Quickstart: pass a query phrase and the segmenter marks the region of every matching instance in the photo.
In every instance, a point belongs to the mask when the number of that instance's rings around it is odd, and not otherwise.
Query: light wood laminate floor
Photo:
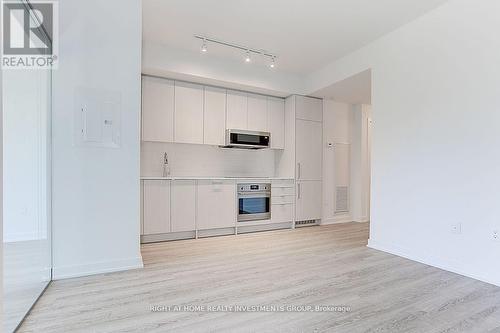
[[[316,227],[144,245],[142,251],[145,265],[144,269],[53,282],[21,327],[20,332],[350,332],[500,332],[500,288],[455,274],[378,251],[367,248],[368,224],[349,223],[338,225]],[[344,305],[352,307],[350,312],[150,312],[151,305],[187,305]]]

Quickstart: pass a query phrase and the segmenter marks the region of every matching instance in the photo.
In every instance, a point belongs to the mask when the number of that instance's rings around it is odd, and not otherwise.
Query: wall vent
[[[347,186],[338,186],[336,187],[335,206],[335,213],[344,213],[349,212],[349,187]]]
[[[312,226],[317,225],[317,221],[315,220],[305,220],[303,221],[296,221],[295,224],[296,227],[301,227]]]

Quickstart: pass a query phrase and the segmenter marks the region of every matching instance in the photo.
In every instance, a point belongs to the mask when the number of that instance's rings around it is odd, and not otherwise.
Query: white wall
[[[373,122],[371,232],[369,246],[500,285],[500,270],[496,264],[500,258],[500,243],[492,240],[492,230],[500,230],[500,221],[495,209],[498,205],[500,183],[498,147],[500,143],[500,114],[497,110],[500,104],[498,89],[500,85],[500,41],[498,37],[500,2],[496,0],[452,0],[437,9],[310,76],[307,85],[313,91],[368,68],[372,68],[373,82],[372,92]],[[462,223],[462,234],[453,234],[450,228],[453,223]]]
[[[164,152],[168,153],[171,176],[222,177],[275,177],[275,150],[266,149],[260,150],[222,149],[216,146],[204,145],[171,143],[151,142],[141,142],[141,176],[162,176],[163,172],[163,160]]]
[[[351,133],[351,171],[350,175],[351,181],[351,194],[350,209],[353,221],[360,222],[366,222],[370,220],[369,211],[370,172],[370,154],[369,150],[371,147],[370,141],[371,141],[369,128],[369,124],[371,116],[371,106],[367,105],[357,104],[352,106],[351,110],[352,114]]]
[[[352,221],[352,216],[350,211],[345,213],[335,213],[336,209],[336,195],[335,190],[337,185],[343,185],[350,186],[350,156],[339,153],[342,150],[350,152],[352,120],[352,108],[350,104],[342,103],[327,99],[323,99],[323,187],[323,211],[322,224],[348,222]]]
[[[74,0],[64,0],[59,2],[60,34],[60,57],[59,68],[54,71],[53,84],[53,243],[54,277],[59,278],[132,268],[142,266],[139,241],[140,228],[139,209],[140,145],[139,141],[141,49],[141,2],[133,0],[84,1]],[[73,116],[75,105],[75,90],[82,87],[97,90],[113,90],[121,95],[121,147],[117,149],[82,147],[74,145]]]

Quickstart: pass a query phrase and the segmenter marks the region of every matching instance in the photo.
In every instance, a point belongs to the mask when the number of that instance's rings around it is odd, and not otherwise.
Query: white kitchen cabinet
[[[211,145],[225,145],[226,115],[226,90],[224,89],[210,87],[206,86],[204,90],[204,136],[203,143]]]
[[[322,123],[313,121],[308,121],[297,119],[296,124],[296,180],[322,180]]]
[[[235,227],[236,223],[236,184],[230,180],[199,180],[197,188],[197,229],[201,230],[208,229],[220,228]]]
[[[295,217],[296,221],[317,220],[322,218],[322,181],[298,181],[296,191],[296,215]]]
[[[248,112],[248,100],[247,93],[237,91],[227,90],[227,104],[226,127],[228,129],[235,129],[246,130],[248,127],[248,118],[247,120]]]
[[[271,148],[276,149],[285,149],[285,103],[284,99],[279,98],[267,97],[268,121],[269,131],[271,134]]]
[[[143,76],[142,81],[142,141],[149,141],[173,142],[174,138],[173,132],[174,112],[174,81],[158,78]]]
[[[282,196],[273,196],[271,199],[272,204],[293,204],[294,202],[294,195],[284,195]],[[292,189],[293,191],[293,188]]]
[[[247,127],[248,130],[264,132],[269,132],[268,119],[267,97],[265,96],[254,94],[248,94]]]
[[[203,86],[194,84],[176,81],[175,84],[175,94],[174,133],[175,137],[174,138],[176,143],[182,143],[203,144],[203,128],[204,124],[203,115]]]
[[[144,191],[144,181],[141,181],[140,190],[140,234],[143,235],[144,233]]]
[[[174,180],[171,184],[171,232],[195,231],[196,227],[196,180]]]
[[[314,98],[303,96],[296,96],[296,118],[298,119],[309,120],[313,121],[322,122],[323,114],[323,104],[322,99]]]
[[[280,203],[278,204],[272,204],[271,207],[271,222],[273,223],[277,223],[290,222],[294,220],[293,217],[293,204],[287,203]]]
[[[294,195],[294,188],[292,183],[291,187],[275,187],[273,183],[272,188],[272,195],[273,197],[292,196]]]
[[[171,231],[170,208],[170,196],[171,182],[168,180],[143,180],[143,225],[144,235],[167,233]]]

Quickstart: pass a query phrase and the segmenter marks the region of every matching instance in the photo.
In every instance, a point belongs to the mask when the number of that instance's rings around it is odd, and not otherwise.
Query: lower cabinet
[[[296,221],[317,220],[322,218],[322,181],[298,181],[296,191]]]
[[[171,186],[171,232],[195,231],[196,227],[196,180],[173,180]]]
[[[232,180],[184,180],[166,180],[157,179],[153,180],[143,180],[141,190],[141,235],[146,236],[145,242],[176,239],[176,237],[195,237],[195,231],[202,230],[233,228],[237,227],[237,211],[236,182]],[[295,213],[294,204],[294,180],[280,181],[272,183],[271,204],[271,220],[264,221],[268,224],[275,223],[293,222]],[[315,219],[321,217],[321,197],[317,197],[317,193],[321,191],[321,182],[304,182],[300,184],[308,183],[310,185],[301,185],[301,190],[297,204],[297,214],[300,214],[301,219]],[[318,209],[320,215],[315,215]],[[228,230],[219,230],[220,233]]]
[[[276,180],[272,182],[271,193],[271,223],[277,223],[290,222],[294,221],[294,184],[293,180]]]
[[[197,188],[197,205],[196,209],[197,221],[197,230],[209,229],[235,227],[236,223],[236,186],[234,181],[228,180],[199,180]]]
[[[272,215],[271,221],[272,223],[276,223],[289,222],[293,221],[293,203],[277,203],[271,205],[271,217]]]
[[[170,200],[171,180],[143,180],[143,233],[147,235],[166,233],[170,232],[171,228],[170,209]]]

